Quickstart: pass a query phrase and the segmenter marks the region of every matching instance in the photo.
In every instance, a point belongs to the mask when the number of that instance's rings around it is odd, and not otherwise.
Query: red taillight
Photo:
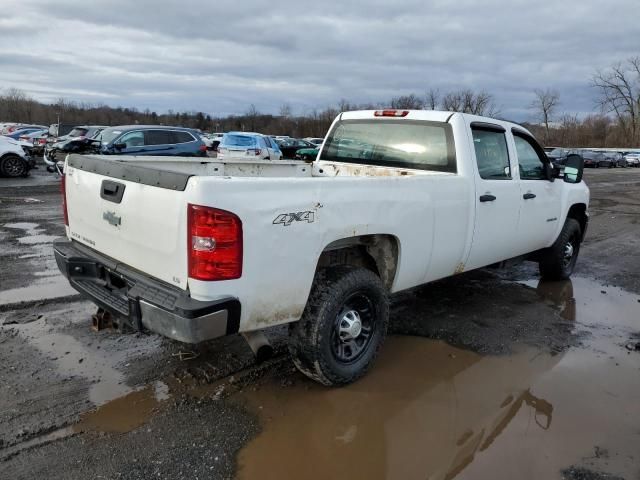
[[[206,145],[204,144],[199,146],[199,151],[202,152],[207,152],[208,149]]]
[[[63,173],[61,177],[61,182],[62,204],[63,210],[64,224],[69,227],[68,211],[67,207],[66,190],[66,175]]]
[[[188,265],[189,277],[199,280],[209,281],[216,280],[227,280],[240,278],[242,274],[242,263],[243,247],[242,222],[236,215],[230,212],[209,207],[189,204],[187,213],[188,229],[187,247],[188,251]]]
[[[38,142],[38,144],[43,145],[47,143],[47,139],[45,138],[41,138],[37,140]]]
[[[256,148],[254,149],[248,149],[247,152],[248,155],[253,155],[257,156],[261,155],[262,151],[260,148]]]
[[[408,115],[409,111],[407,110],[395,110],[388,109],[390,110],[379,110],[374,112],[374,116],[379,117],[404,117]]]

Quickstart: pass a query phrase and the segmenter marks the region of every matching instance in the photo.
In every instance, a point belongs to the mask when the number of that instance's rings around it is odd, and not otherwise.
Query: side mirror
[[[544,163],[544,170],[545,178],[552,182],[555,180],[554,169],[553,163],[551,161],[547,161],[549,162]]]
[[[581,155],[574,154],[568,155],[564,170],[564,182],[569,183],[579,183],[582,181],[584,166],[584,161]]]
[[[115,149],[120,150],[127,148],[127,144],[125,143],[117,143],[113,145]]]

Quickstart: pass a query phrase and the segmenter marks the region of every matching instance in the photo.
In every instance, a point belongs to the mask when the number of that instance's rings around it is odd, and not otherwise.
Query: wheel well
[[[369,269],[379,276],[387,289],[390,289],[395,278],[397,268],[399,248],[398,241],[395,236],[383,234],[374,234],[349,237],[334,241],[325,247],[317,263],[317,269],[337,265],[353,265]]]
[[[571,206],[567,215],[567,218],[573,218],[579,222],[581,229],[582,234],[584,234],[587,224],[586,204],[582,203],[578,203]]]

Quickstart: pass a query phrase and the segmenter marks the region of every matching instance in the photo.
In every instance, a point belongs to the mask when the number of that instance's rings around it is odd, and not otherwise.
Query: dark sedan
[[[292,139],[275,139],[282,152],[284,159],[295,159],[297,151],[301,149],[313,148],[317,148],[317,146],[310,142],[304,140],[296,139]]]
[[[614,166],[614,164],[610,158],[606,156],[601,152],[589,151],[582,151],[581,154],[584,160],[584,167],[591,167],[596,168],[603,167],[610,168]]]

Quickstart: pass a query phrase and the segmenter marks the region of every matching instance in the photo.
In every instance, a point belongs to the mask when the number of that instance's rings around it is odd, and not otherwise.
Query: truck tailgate
[[[66,197],[69,225],[69,235],[72,239],[133,268],[183,289],[187,289],[186,208],[184,191],[189,175],[161,171],[90,157],[70,156],[66,168]]]

